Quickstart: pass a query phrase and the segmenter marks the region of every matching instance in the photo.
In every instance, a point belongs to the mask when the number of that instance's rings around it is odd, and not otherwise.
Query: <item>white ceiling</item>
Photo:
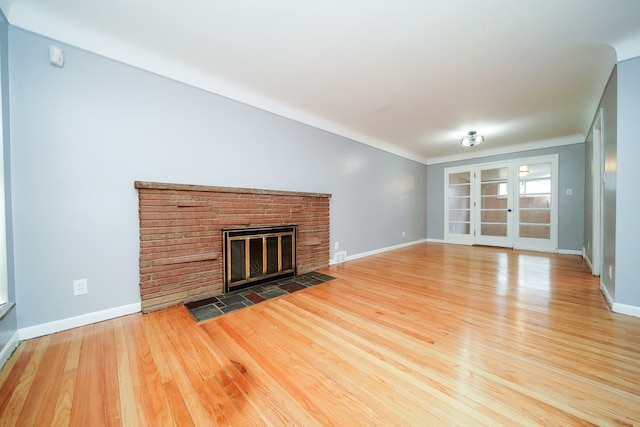
[[[285,0],[182,0],[0,0],[0,7],[11,24],[67,43],[273,112],[424,163],[545,146],[583,142],[614,63],[640,55],[640,0],[631,0]],[[460,147],[459,139],[471,129],[485,134],[485,144],[471,148]]]

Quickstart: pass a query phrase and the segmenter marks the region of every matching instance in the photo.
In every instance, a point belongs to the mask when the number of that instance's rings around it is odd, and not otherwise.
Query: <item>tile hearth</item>
[[[198,322],[202,321],[271,299],[335,279],[336,278],[317,272],[310,272],[304,274],[250,287],[240,290],[184,304],[191,315]]]

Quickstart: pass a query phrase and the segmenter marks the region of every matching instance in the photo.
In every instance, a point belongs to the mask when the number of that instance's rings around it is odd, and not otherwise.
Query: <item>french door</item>
[[[512,173],[512,163],[499,164],[501,165],[479,166],[475,168],[476,197],[474,201],[475,214],[475,244],[508,247],[513,247],[513,204],[512,200],[513,184],[510,178]]]
[[[557,182],[558,170],[558,155],[515,160],[515,172],[518,196],[515,208],[515,248],[548,251],[556,251],[558,247],[558,186]]]
[[[557,155],[551,155],[504,162],[457,167],[445,169],[445,241],[452,243],[486,245],[548,251],[557,251]]]

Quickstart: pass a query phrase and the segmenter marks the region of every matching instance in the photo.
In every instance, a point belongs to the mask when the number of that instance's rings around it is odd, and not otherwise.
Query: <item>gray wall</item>
[[[427,201],[427,234],[429,239],[444,240],[444,169],[450,167],[482,163],[553,154],[559,154],[559,201],[559,222],[558,241],[559,249],[566,250],[581,250],[583,240],[584,198],[584,169],[585,149],[584,144],[573,144],[571,145],[505,154],[431,165],[428,166],[427,177],[429,184],[429,191]],[[567,196],[565,191],[570,188],[574,191],[572,196]]]
[[[10,26],[11,146],[16,292],[18,324],[21,328],[139,302],[138,267],[138,222],[136,180],[331,193],[331,248],[337,241],[349,256],[426,238],[427,167],[422,165],[317,129],[18,29]],[[53,43],[63,48],[66,65],[58,69],[48,62],[48,47]],[[88,278],[89,295],[72,297],[72,281],[81,278]]]
[[[1,92],[2,96],[0,113],[2,114],[2,138],[4,158],[4,182],[5,206],[0,206],[6,213],[7,247],[8,298],[10,302],[15,301],[15,282],[13,279],[12,255],[11,247],[12,237],[11,233],[10,196],[9,156],[10,126],[9,102],[8,65],[8,24],[6,18],[0,10],[0,78]],[[5,350],[7,345],[17,330],[17,317],[15,308],[6,314],[4,318],[0,319],[0,354]]]
[[[638,220],[638,212],[640,212],[640,200],[638,186],[640,179],[640,146],[638,136],[638,119],[640,115],[640,57],[618,63],[617,84],[617,118],[618,122],[617,137],[617,155],[614,167],[617,168],[615,218],[615,302],[640,308],[640,282],[638,278],[638,263],[637,248],[640,241],[640,226]]]

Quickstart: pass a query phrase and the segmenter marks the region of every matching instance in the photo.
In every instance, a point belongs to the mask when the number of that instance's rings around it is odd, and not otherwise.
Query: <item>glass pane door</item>
[[[446,243],[474,244],[547,251],[556,251],[558,244],[558,154],[534,157],[501,162],[445,168],[445,202],[444,235]]]
[[[446,173],[446,193],[445,202],[446,206],[445,210],[446,216],[445,239],[450,242],[471,244],[473,243],[472,228],[472,214],[471,187],[472,175],[471,168],[462,171],[458,168],[454,168]]]
[[[512,228],[512,205],[511,198],[512,186],[510,182],[511,164],[477,167],[476,173],[479,201],[476,207],[477,213],[476,244],[509,247],[513,247]]]
[[[557,245],[557,222],[556,189],[557,185],[554,181],[557,168],[557,158],[549,156],[543,158],[523,159],[516,164],[516,168],[518,184],[518,197],[516,221],[517,246],[521,248],[549,250],[555,250]]]

